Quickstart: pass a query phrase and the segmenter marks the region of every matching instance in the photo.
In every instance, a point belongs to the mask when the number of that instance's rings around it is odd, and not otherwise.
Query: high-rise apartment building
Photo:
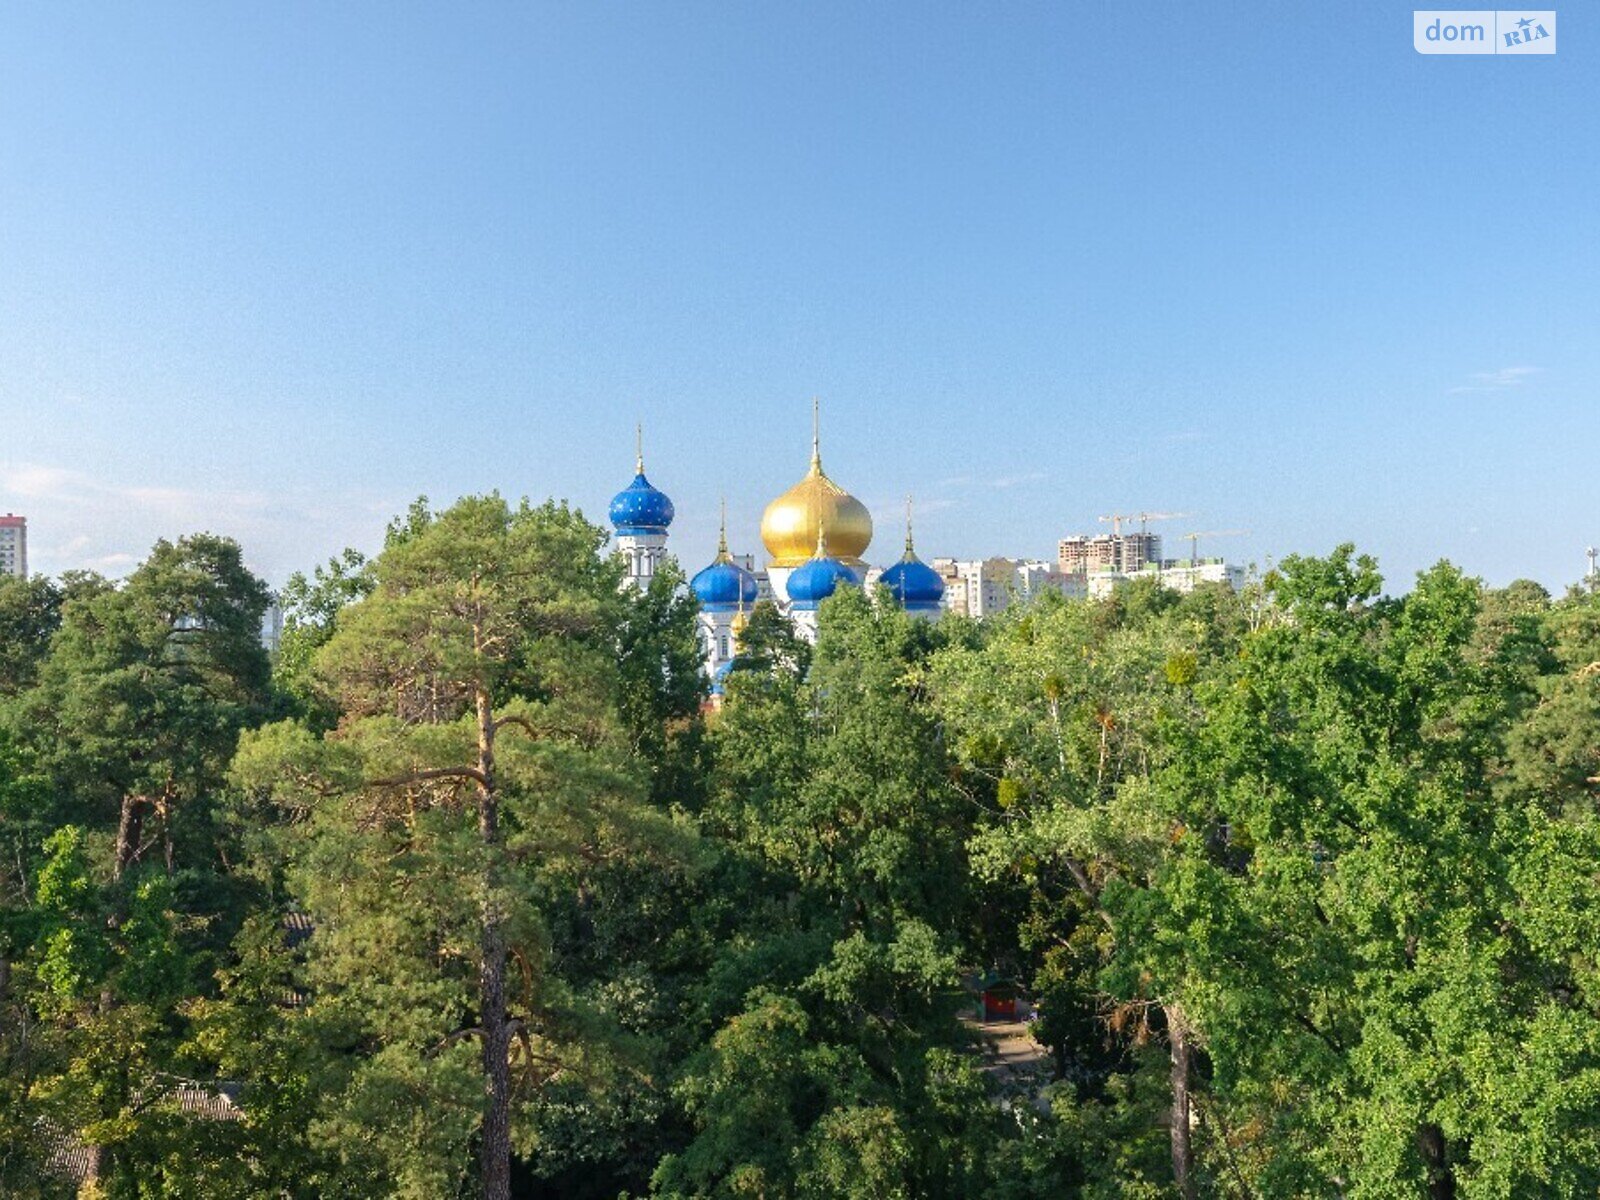
[[[26,528],[26,517],[8,513],[0,517],[0,573],[27,579]]]
[[[284,614],[279,600],[275,595],[264,612],[261,626],[260,639],[263,646],[270,655],[276,655],[281,648],[284,620]]]
[[[1076,535],[1061,539],[1058,543],[1058,567],[1063,574],[1072,575],[1092,574],[1106,571],[1131,572],[1142,570],[1147,562],[1161,562],[1161,540],[1158,534],[1142,532],[1123,534],[1105,534],[1094,536]]]
[[[1084,574],[1090,571],[1113,569],[1115,550],[1110,534],[1093,537],[1074,535],[1060,540],[1058,544],[1058,568],[1067,574]]]

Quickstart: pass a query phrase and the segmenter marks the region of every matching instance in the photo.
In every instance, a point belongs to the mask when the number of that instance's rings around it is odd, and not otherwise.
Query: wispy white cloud
[[[1473,382],[1451,388],[1448,394],[1501,391],[1521,386],[1531,377],[1541,372],[1542,368],[1531,366],[1510,366],[1491,371],[1474,373],[1471,377]]]
[[[97,508],[113,505],[134,509],[158,511],[188,519],[231,514],[266,508],[272,501],[267,494],[232,490],[205,491],[143,484],[119,485],[70,468],[32,464],[0,464],[0,492],[10,492],[54,508]]]
[[[117,577],[131,571],[140,561],[136,555],[126,552],[114,552],[108,554],[91,556],[74,561],[71,567],[60,569],[88,570],[104,576]]]
[[[403,504],[369,495],[186,488],[142,480],[132,482],[104,479],[73,468],[37,463],[0,463],[0,509],[21,509],[29,519],[29,559],[32,569],[49,575],[80,568],[117,576],[132,568],[157,540],[205,530],[238,539],[253,568],[275,582],[348,544],[370,546],[380,538],[386,516],[400,510]]]
[[[875,528],[880,529],[903,527],[906,513],[903,500],[897,505],[886,503],[872,505],[871,513]],[[913,517],[918,520],[930,514],[960,507],[962,503],[954,498],[918,498],[913,501]]]
[[[63,468],[29,464],[9,465],[0,466],[0,488],[28,499],[74,499],[88,479],[85,475]]]
[[[1030,471],[1022,473],[994,478],[986,481],[989,487],[996,489],[1003,490],[1047,479],[1047,473],[1042,471]]]
[[[964,489],[985,488],[1003,490],[1048,478],[1048,473],[1043,471],[1028,471],[1006,475],[987,477],[968,475],[955,476],[940,480],[936,486],[942,489]]]

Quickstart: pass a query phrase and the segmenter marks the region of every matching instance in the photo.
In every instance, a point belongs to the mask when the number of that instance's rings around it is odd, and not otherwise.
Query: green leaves
[[[201,537],[163,545],[121,586],[87,579],[0,593],[0,625],[18,638],[0,670],[0,1059],[0,1190],[31,1194],[53,1129],[103,1147],[107,1188],[145,1195],[428,1197],[459,1192],[503,1113],[506,1142],[550,1190],[586,1199],[649,1187],[661,1196],[1160,1197],[1181,1166],[1200,1195],[1400,1197],[1449,1184],[1460,1197],[1593,1196],[1600,1185],[1600,602],[1520,583],[1496,592],[1443,563],[1387,598],[1373,561],[1344,546],[1325,558],[1290,557],[1248,596],[1133,587],[1102,604],[1045,599],[988,622],[922,623],[854,588],[828,600],[813,648],[769,605],[753,614],[722,710],[706,724],[692,600],[669,565],[646,593],[624,588],[599,530],[568,509],[485,496],[405,514],[374,561],[350,553],[291,583],[275,696],[255,637],[264,595],[229,542]],[[1055,1083],[1002,1082],[958,1017],[978,976],[1020,980],[1036,1003]],[[200,1118],[184,1105],[224,1081],[237,1119]]]
[[[293,819],[282,847],[284,881],[315,929],[305,946],[304,1018],[344,1066],[327,1072],[311,1140],[354,1170],[373,1172],[401,1195],[433,1196],[453,1189],[475,1147],[511,1117],[538,1120],[540,1106],[483,1099],[504,1087],[532,1099],[546,1081],[573,1077],[603,1033],[569,1012],[570,997],[554,970],[547,906],[552,894],[585,887],[596,865],[620,855],[667,859],[694,850],[686,825],[644,805],[647,769],[633,756],[644,726],[690,713],[699,690],[682,686],[683,654],[671,631],[688,632],[690,614],[661,593],[640,601],[621,592],[617,565],[599,556],[602,534],[562,506],[518,507],[491,496],[468,498],[439,513],[416,505],[375,561],[327,574],[321,623],[332,628],[310,658],[306,675],[318,703],[311,723],[282,722],[246,737],[235,760],[233,780]],[[488,1188],[497,1154],[485,1149],[481,1171]],[[535,1132],[518,1128],[505,1139],[536,1145]],[[624,695],[631,697],[634,739],[623,721]]]
[[[1206,1055],[1197,1168],[1217,1187],[1395,1196],[1444,1171],[1464,1195],[1576,1194],[1593,1185],[1592,1145],[1567,1122],[1588,1101],[1589,1041],[1600,1019],[1594,988],[1594,746],[1600,723],[1589,664],[1600,660],[1600,622],[1584,596],[1551,608],[1541,590],[1520,586],[1493,594],[1444,563],[1423,574],[1408,597],[1382,598],[1375,563],[1343,546],[1326,559],[1288,558],[1268,581],[1271,603],[1246,615],[1193,603],[1040,606],[990,625],[983,643],[951,649],[934,666],[935,696],[961,758],[963,784],[993,814],[973,839],[974,860],[988,879],[1016,878],[1033,896],[1027,939],[1044,952],[1035,981],[1048,999],[1044,1030],[1069,1062],[1094,1062],[1095,1024],[1066,1019],[1091,994],[1118,1014],[1177,1003]],[[1504,1099],[1523,1096],[1558,1028],[1571,1054],[1572,1088],[1550,1087],[1551,1112]],[[1091,938],[1082,913],[1051,898],[1072,887],[1095,915]]]

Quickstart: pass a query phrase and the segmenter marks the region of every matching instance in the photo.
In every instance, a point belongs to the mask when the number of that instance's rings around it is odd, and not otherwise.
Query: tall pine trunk
[[[1418,1129],[1417,1142],[1425,1167],[1429,1200],[1454,1200],[1456,1193],[1453,1171],[1448,1162],[1446,1140],[1442,1129],[1436,1124],[1428,1123]]]
[[[1192,1048],[1183,1013],[1176,1005],[1163,1006],[1168,1029],[1171,1063],[1170,1075],[1172,1099],[1170,1122],[1171,1157],[1175,1182],[1182,1200],[1196,1200],[1198,1194],[1194,1174],[1194,1163],[1191,1133],[1191,1102],[1189,1093],[1192,1076]]]
[[[486,869],[479,980],[482,1058],[486,1100],[481,1139],[481,1183],[483,1200],[510,1200],[509,1064],[509,1031],[505,990],[507,952],[498,895],[498,802],[494,770],[494,727],[490,696],[481,687],[477,694],[479,794],[479,831],[484,845]]]
[[[117,835],[114,850],[114,878],[119,880],[138,859],[146,815],[153,804],[149,796],[128,793],[121,798]],[[101,1144],[89,1145],[85,1175],[86,1183],[97,1184],[104,1180],[110,1169],[111,1156],[107,1147]],[[103,1016],[117,1006],[117,999],[106,980],[99,995],[99,1011]],[[120,926],[125,918],[125,897],[119,897],[109,920],[113,928]]]
[[[126,794],[122,797],[115,851],[114,876],[119,879],[138,856],[142,836],[145,814],[149,804],[149,798],[142,795]]]

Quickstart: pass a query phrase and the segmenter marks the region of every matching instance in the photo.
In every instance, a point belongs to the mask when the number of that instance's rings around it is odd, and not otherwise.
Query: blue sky
[[[1393,586],[1443,556],[1498,584],[1523,575],[1560,587],[1582,573],[1584,547],[1600,535],[1600,19],[1591,8],[1562,10],[1559,54],[1542,58],[1417,56],[1408,9],[1391,4],[1273,5],[861,4],[8,4],[0,21],[0,507],[28,514],[34,567],[124,569],[158,537],[206,527],[235,535],[273,582],[349,544],[370,548],[409,498],[489,490],[569,498],[594,517],[631,474],[634,422],[645,422],[649,474],[677,503],[673,543],[692,570],[713,552],[718,495],[727,493],[734,548],[754,551],[761,507],[805,470],[812,395],[821,397],[825,464],[880,520],[873,557],[896,558],[901,497],[919,497],[918,548],[932,555],[1041,555],[1114,509],[1188,511],[1162,530],[1250,529],[1211,548],[1256,561],[1351,540],[1378,555]]]

